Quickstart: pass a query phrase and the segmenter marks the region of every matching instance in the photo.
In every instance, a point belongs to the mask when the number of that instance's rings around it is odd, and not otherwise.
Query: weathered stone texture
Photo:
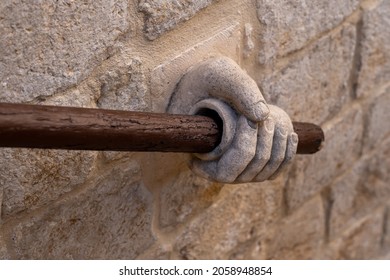
[[[335,183],[332,186],[330,201],[331,207],[329,225],[329,235],[331,239],[337,238],[346,229],[351,226],[374,207],[378,205],[386,203],[390,197],[390,187],[389,183],[390,177],[390,145],[386,144],[381,147],[378,147],[378,151],[374,155],[356,163],[353,169],[347,173]]]
[[[381,242],[383,223],[383,211],[381,210],[375,212],[371,215],[364,218],[358,222],[343,235],[340,241],[339,248],[339,254],[338,258],[343,259],[370,259],[374,258],[380,254],[381,250]]]
[[[390,256],[390,125],[390,90],[388,86],[390,74],[390,0],[334,0],[296,1],[291,0],[221,1],[216,0],[62,1],[40,1],[10,0],[0,2],[0,101],[161,112],[165,110],[178,81],[191,66],[210,57],[223,56],[233,59],[256,80],[268,102],[283,107],[294,121],[306,121],[323,125],[326,140],[323,149],[315,155],[297,156],[291,168],[276,180],[253,184],[227,185],[210,182],[195,176],[187,167],[187,154],[54,151],[18,149],[0,149],[0,259],[281,259],[312,259],[319,258],[354,259]]]
[[[150,247],[139,255],[137,257],[138,260],[163,260],[176,259],[171,257],[171,252],[168,250],[167,250],[157,243],[155,243]]]
[[[376,148],[386,137],[390,136],[390,126],[389,122],[390,118],[390,86],[383,94],[376,98],[374,100],[369,111],[368,122],[366,128],[366,136],[364,144],[365,149],[369,149]],[[389,82],[390,80],[390,74],[389,76]]]
[[[181,54],[171,59],[165,61],[152,70],[151,79],[151,95],[153,111],[156,112],[165,112],[167,108],[170,97],[183,74],[187,72],[190,67],[212,56],[221,56],[221,50],[223,50],[223,55],[236,60],[238,59],[237,50],[240,44],[240,27],[239,22],[233,21],[227,26],[210,35],[207,39],[197,43],[181,53]]]
[[[273,58],[282,56],[301,48],[309,41],[317,37],[322,33],[333,28],[342,22],[344,18],[358,8],[359,0],[323,0],[309,1],[271,0],[257,0],[257,12],[258,18],[262,26],[260,37],[262,47],[259,56],[260,63],[267,63]]]
[[[177,239],[175,249],[178,253],[179,257],[185,259],[225,259],[230,257],[238,251],[237,248],[264,232],[267,227],[278,220],[281,216],[282,206],[282,194],[280,186],[269,183],[264,183],[260,184],[236,185],[225,185],[215,202],[198,216],[187,226],[182,234]]]
[[[148,111],[150,104],[149,92],[146,84],[146,80],[140,59],[136,58],[132,58],[118,63],[114,68],[110,69],[97,79],[100,86],[99,97],[97,101],[97,105],[102,108],[132,111]]]
[[[311,47],[307,51],[304,55],[291,62],[282,69],[276,71],[270,75],[266,75],[259,78],[259,85],[267,101],[284,109],[294,121],[308,121],[319,124],[336,113],[348,100],[349,96],[349,90],[348,85],[352,66],[353,54],[356,42],[356,31],[354,26],[348,25],[336,34],[322,38]]]
[[[266,243],[267,259],[315,259],[320,252],[325,232],[325,224],[324,209],[322,203],[321,198],[318,196],[306,203],[298,210],[291,215],[283,219],[279,225],[268,231],[268,240]]]
[[[0,232],[0,260],[3,260],[10,259],[10,254],[9,256],[8,252],[5,242],[4,242],[2,234]],[[1,229],[1,225],[0,227]]]
[[[82,3],[70,1],[45,1],[41,2],[18,0],[14,1],[3,1],[0,5],[0,79],[1,101],[14,102],[28,101],[38,96],[47,96],[77,83],[84,79],[93,68],[114,51],[117,37],[121,34],[127,32],[130,27],[128,8],[128,1],[117,0],[109,1],[102,0],[96,1],[86,1]]]
[[[167,31],[172,29],[181,22],[187,21],[197,13],[197,12],[218,0],[169,0],[165,1],[155,0],[141,0],[139,3],[139,10],[145,14],[145,33],[148,39],[153,40],[157,38]]]
[[[309,157],[305,156],[297,156],[293,164],[290,175],[286,192],[288,207],[292,209],[299,207],[303,202],[316,193],[320,191],[329,184],[339,175],[344,171],[353,166],[360,154],[362,149],[363,129],[363,115],[360,108],[355,108],[335,121],[323,127],[326,139],[326,143],[320,152]]]
[[[25,210],[31,210],[55,200],[63,194],[69,192],[87,179],[93,166],[96,154],[95,152],[79,151],[69,151],[18,149],[0,149],[0,181],[0,185],[3,189],[2,218],[5,219],[18,212]]]
[[[20,259],[130,259],[134,258],[141,253],[153,243],[154,239],[150,231],[151,225],[151,210],[152,206],[150,193],[142,185],[139,166],[134,162],[128,162],[117,166],[113,166],[111,170],[100,175],[88,188],[49,207],[42,212],[26,218],[10,229],[9,238],[15,253],[14,257]]]
[[[388,203],[385,209],[384,220],[383,234],[382,239],[382,250],[388,253],[389,260],[390,258],[390,252],[389,254],[390,248],[390,206]]]
[[[384,0],[375,9],[365,11],[363,18],[361,50],[361,68],[358,82],[357,93],[358,97],[367,96],[371,96],[379,85],[389,83],[390,79],[390,22],[389,18],[390,10],[390,1]]]
[[[199,214],[203,210],[210,206],[216,196],[223,186],[223,184],[211,182],[196,176],[188,170],[186,172],[182,172],[176,175],[176,180],[171,184],[162,189],[161,192],[160,202],[161,208],[159,209],[160,213],[160,225],[163,227],[170,227],[175,226],[185,221],[196,214]]]

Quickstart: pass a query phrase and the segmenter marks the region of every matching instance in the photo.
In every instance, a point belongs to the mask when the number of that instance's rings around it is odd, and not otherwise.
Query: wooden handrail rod
[[[180,152],[191,152],[202,153],[209,152],[217,146],[221,138],[221,127],[216,120],[207,116],[177,115],[158,113],[135,112],[101,109],[22,104],[0,103],[0,147],[16,147],[54,149],[85,150]],[[317,152],[321,147],[324,137],[321,128],[313,124],[293,122],[294,128],[299,137],[298,154],[309,154]]]

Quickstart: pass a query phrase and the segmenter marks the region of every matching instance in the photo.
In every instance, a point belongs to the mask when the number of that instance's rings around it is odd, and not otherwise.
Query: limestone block
[[[205,59],[210,58],[210,56],[221,56],[221,52],[226,56],[238,61],[237,50],[240,44],[240,24],[236,21],[232,21],[231,23],[216,31],[210,34],[208,38],[201,41],[192,46],[181,53],[179,55],[164,61],[153,69],[151,75],[151,96],[152,108],[154,112],[166,112],[170,98],[177,84],[182,76],[187,72],[189,68]]]
[[[310,41],[317,37],[324,32],[330,30],[341,23],[345,17],[349,15],[358,8],[359,0],[324,0],[308,1],[270,0],[257,0],[257,12],[258,18],[262,26],[260,35],[260,39],[262,48],[259,55],[259,60],[262,64],[268,62],[274,58],[286,55],[305,46]]]
[[[0,25],[0,79],[1,101],[14,102],[28,101],[40,96],[47,96],[76,84],[87,76],[91,71],[95,67],[110,55],[116,51],[116,40],[118,36],[128,31],[130,27],[128,8],[128,1],[120,0],[107,1],[103,0],[94,1],[90,0],[82,3],[69,1],[42,1],[44,2],[15,0],[0,3],[0,18],[2,18]]]
[[[225,185],[212,205],[195,218],[176,239],[175,249],[179,258],[188,259],[225,259],[229,257],[239,250],[240,246],[255,238],[269,226],[280,218],[282,209],[282,186],[276,182],[266,182],[261,184],[235,185]]]
[[[388,259],[390,259],[390,253],[389,254],[390,246],[390,204],[388,203],[386,208],[385,211],[384,220],[384,224],[382,240],[383,240],[382,249],[384,249],[388,255],[389,257]]]
[[[390,86],[382,95],[374,99],[370,108],[368,122],[366,126],[366,136],[364,144],[365,150],[376,148],[386,137],[390,136],[390,127],[389,123],[390,117]]]
[[[331,208],[329,220],[329,235],[331,239],[335,239],[349,226],[354,222],[362,217],[374,207],[386,201],[390,198],[390,141],[387,146],[379,147],[378,151],[370,158],[358,162],[354,168],[332,185],[331,194]]]
[[[374,9],[365,11],[363,18],[361,52],[361,67],[358,81],[357,96],[362,97],[372,95],[378,86],[389,83],[390,71],[390,23],[389,19],[390,9],[390,1],[384,0]]]
[[[126,162],[119,165],[110,167],[105,172],[101,170],[95,181],[91,182],[90,186],[58,202],[31,216],[18,221],[10,230],[9,240],[18,259],[133,259],[150,246],[155,241],[150,231],[152,206],[150,193],[142,185],[139,165],[134,162]]]
[[[4,148],[0,150],[0,184],[3,188],[2,218],[5,219],[23,210],[31,210],[51,202],[57,199],[62,195],[70,191],[86,181],[94,164],[96,153],[85,151],[70,151],[31,149],[15,149]]]
[[[150,104],[150,98],[148,88],[146,84],[146,80],[142,66],[141,60],[137,58],[132,58],[130,59],[125,59],[108,70],[98,78],[100,89],[99,96],[97,102],[98,107],[109,109],[133,111],[148,111]]]
[[[282,69],[277,70],[273,73],[259,77],[258,82],[263,94],[267,101],[284,109],[294,121],[308,121],[319,124],[333,115],[348,101],[349,95],[348,85],[349,81],[353,58],[353,51],[355,47],[356,39],[356,31],[354,26],[347,25],[344,29],[333,35],[322,38],[307,51],[304,55],[293,60]]]
[[[284,218],[278,226],[268,232],[268,240],[266,243],[267,259],[315,259],[321,247],[325,232],[325,224],[323,206],[321,198],[318,196],[307,202],[299,209],[290,216]]]
[[[381,240],[383,224],[383,210],[379,210],[364,218],[359,221],[352,227],[345,232],[340,241],[339,248],[339,259],[371,259],[377,257],[381,249]]]
[[[150,40],[154,40],[166,32],[172,29],[180,23],[188,20],[194,16],[198,12],[217,0],[169,0],[165,1],[153,0],[141,0],[139,3],[139,10],[145,14],[145,31],[146,37]]]
[[[0,223],[2,219],[2,211],[3,195],[3,189],[4,187],[1,183],[0,186]]]
[[[138,260],[167,260],[171,259],[171,253],[161,246],[159,244],[155,243],[136,258]]]
[[[319,152],[309,157],[297,155],[291,169],[288,185],[286,192],[287,203],[291,211],[298,207],[311,196],[320,191],[332,182],[336,176],[353,166],[357,157],[360,155],[362,147],[363,129],[363,115],[359,107],[358,107],[335,119],[334,121],[323,126],[326,140],[323,149]]]
[[[6,260],[11,258],[9,254],[5,243],[3,237],[1,233],[0,234],[0,260]],[[0,227],[1,229],[1,225]]]
[[[221,183],[214,183],[212,182],[197,176],[187,169],[186,171],[180,172],[174,182],[161,190],[160,207],[160,226],[164,228],[167,227],[173,227],[185,222],[190,218],[202,212],[210,206],[223,186]]]

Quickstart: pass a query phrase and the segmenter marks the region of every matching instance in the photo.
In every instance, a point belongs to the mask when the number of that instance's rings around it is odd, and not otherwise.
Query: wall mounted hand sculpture
[[[190,165],[194,172],[211,180],[226,183],[237,183],[259,181],[275,178],[291,161],[298,149],[298,153],[309,154],[317,152],[321,147],[324,137],[322,130],[316,125],[305,123],[293,123],[283,110],[273,105],[267,105],[255,82],[233,61],[227,58],[213,58],[194,66],[183,76],[171,98],[167,114],[121,111],[91,108],[78,108],[37,105],[0,103],[0,147],[15,147],[53,149],[88,150],[134,151],[185,152],[194,153]]]
[[[227,183],[257,182],[275,178],[291,161],[297,151],[298,137],[294,131],[292,123],[289,117],[281,108],[271,105],[267,105],[256,83],[231,59],[221,57],[210,59],[192,67],[182,78],[173,94],[167,112],[175,114],[200,114],[206,115],[216,111],[223,124],[223,131],[221,143],[211,152],[204,154],[194,154],[190,166],[195,173],[210,180]]]

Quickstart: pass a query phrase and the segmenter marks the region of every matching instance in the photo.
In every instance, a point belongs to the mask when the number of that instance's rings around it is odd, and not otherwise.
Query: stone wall
[[[292,166],[275,181],[237,185],[224,185],[207,181],[194,175],[186,166],[187,156],[182,154],[97,152],[13,149],[0,149],[0,259],[325,259],[363,259],[390,258],[390,0],[384,0],[259,0],[245,1],[223,0],[140,0],[40,1],[9,0],[0,2],[0,101],[163,112],[175,85],[188,67],[210,56],[226,56],[235,60],[258,84],[268,102],[283,107],[295,121],[309,121],[322,125],[326,135],[326,144],[320,153],[310,156],[298,155]]]

